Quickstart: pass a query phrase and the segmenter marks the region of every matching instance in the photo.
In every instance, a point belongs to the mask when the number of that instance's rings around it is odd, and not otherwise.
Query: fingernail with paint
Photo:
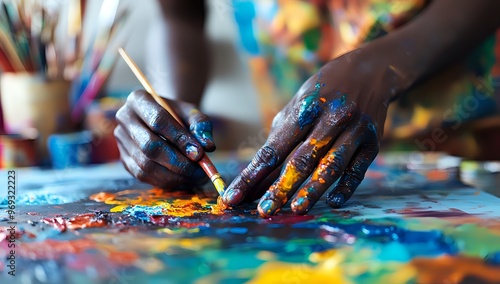
[[[305,197],[300,197],[292,202],[291,206],[292,210],[295,214],[304,214],[308,212],[310,208],[311,203],[309,198]]]
[[[330,206],[334,208],[338,208],[342,206],[345,202],[345,198],[343,194],[341,193],[336,193],[332,195],[329,194],[327,198],[327,202],[329,205]]]
[[[199,157],[200,153],[199,148],[195,145],[188,143],[186,147],[186,151],[185,152],[188,158],[192,160],[197,160]]]
[[[238,204],[242,197],[242,193],[240,190],[236,189],[233,189],[226,191],[223,197],[223,202],[230,206],[233,206]]]
[[[209,140],[213,142],[213,137],[211,131],[204,131],[201,133],[201,137],[205,140]]]
[[[276,211],[277,208],[275,202],[271,200],[267,199],[260,202],[260,203],[258,206],[258,210],[261,217],[269,217],[273,215]]]

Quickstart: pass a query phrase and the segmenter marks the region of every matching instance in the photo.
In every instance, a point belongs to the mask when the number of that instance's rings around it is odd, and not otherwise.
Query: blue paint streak
[[[85,194],[78,193],[76,194],[60,194],[62,195],[57,194],[37,193],[32,193],[28,194],[21,194],[17,196],[16,201],[16,205],[57,205],[75,202],[83,199],[87,197]],[[8,205],[8,198],[6,197],[0,201],[0,206],[4,206]]]
[[[163,207],[159,206],[147,206],[135,205],[124,210],[125,213],[129,215],[145,222],[150,222],[150,216],[155,216],[164,215],[163,212]]]
[[[372,239],[381,242],[390,242],[394,241],[408,246],[409,251],[413,254],[420,255],[437,255],[445,253],[450,254],[456,254],[458,249],[455,243],[451,238],[447,237],[441,232],[436,230],[426,231],[414,231],[401,228],[394,225],[351,224],[324,224],[326,225],[343,230],[347,233],[366,239]]]
[[[490,264],[491,265],[500,266],[500,251],[487,255],[487,257],[485,259],[486,263]]]

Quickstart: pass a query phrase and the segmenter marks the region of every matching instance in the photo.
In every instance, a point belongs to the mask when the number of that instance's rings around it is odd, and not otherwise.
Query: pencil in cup
[[[122,57],[142,85],[158,104],[168,111],[171,116],[182,126],[185,127],[182,121],[172,108],[168,104],[168,103],[159,96],[155,91],[143,73],[125,51],[123,48],[119,48],[119,52]],[[226,186],[221,176],[218,172],[216,168],[210,159],[205,153],[202,158],[198,163],[202,168],[210,179],[220,196],[222,196],[225,190]]]

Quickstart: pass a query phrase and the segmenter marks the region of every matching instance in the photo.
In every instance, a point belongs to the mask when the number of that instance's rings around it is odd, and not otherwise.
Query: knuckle
[[[254,160],[256,165],[260,166],[261,165],[274,166],[278,164],[278,158],[279,158],[274,148],[270,146],[266,145],[267,146],[264,146],[260,149],[257,152]]]
[[[340,174],[343,168],[343,162],[339,159],[335,159],[330,163],[326,164],[326,171],[332,175],[337,174],[337,175]]]
[[[292,159],[293,164],[297,170],[298,171],[304,173],[309,173],[313,171],[314,169],[314,163],[312,163],[312,155],[310,154],[302,154],[298,155]]]
[[[143,171],[139,165],[129,165],[131,166],[126,166],[127,170],[138,180],[142,182],[144,182],[148,179],[147,178],[146,172]]]
[[[181,147],[189,140],[189,136],[188,136],[180,131],[178,131],[178,132],[174,134],[172,141],[172,143],[173,143],[178,146]]]
[[[154,132],[158,133],[161,128],[168,123],[166,114],[164,113],[161,112],[163,111],[152,110],[151,115],[150,115],[147,123]]]
[[[136,172],[132,174],[136,177],[136,179],[142,182],[147,182],[148,180],[147,175],[145,171],[138,169],[140,170],[136,170]]]
[[[154,141],[149,136],[146,140],[145,138],[143,142],[140,146],[141,151],[147,158],[152,159],[156,159],[158,156],[160,152],[161,148],[161,143]]]
[[[351,170],[346,173],[348,176],[348,181],[350,184],[354,184],[357,185],[361,183],[364,178],[365,174],[365,172],[363,171],[352,169],[354,170]]]
[[[127,107],[124,105],[118,110],[115,116],[118,123],[121,124],[123,123],[128,116],[127,113]]]
[[[209,116],[199,111],[197,111],[195,116],[193,118],[193,122],[195,123],[210,122],[210,120]]]
[[[191,176],[195,176],[196,170],[195,166],[194,168],[190,163],[180,163],[178,166],[179,172],[191,177]]]
[[[283,111],[281,111],[277,113],[273,119],[271,124],[272,128],[275,128],[283,122],[284,118],[285,115],[284,115]]]
[[[113,132],[114,137],[118,140],[120,140],[121,136],[121,126],[118,125],[117,128],[116,126]]]
[[[146,94],[147,93],[143,90],[136,90],[132,92],[131,92],[128,97],[127,99],[127,103],[133,103],[139,99],[143,98]]]
[[[142,177],[145,178],[149,173],[153,173],[155,169],[155,163],[152,161],[148,159],[143,159],[139,165],[140,169],[141,169],[139,174],[144,176]]]

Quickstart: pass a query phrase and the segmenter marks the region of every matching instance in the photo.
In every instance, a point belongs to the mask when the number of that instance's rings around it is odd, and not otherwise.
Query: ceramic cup
[[[48,158],[47,144],[47,138],[50,134],[69,132],[73,130],[73,124],[70,117],[69,93],[71,84],[69,81],[59,80],[48,80],[43,74],[31,73],[3,73],[0,80],[1,95],[5,132],[8,134],[22,134],[28,129],[34,128],[39,132],[38,151],[44,161]]]

